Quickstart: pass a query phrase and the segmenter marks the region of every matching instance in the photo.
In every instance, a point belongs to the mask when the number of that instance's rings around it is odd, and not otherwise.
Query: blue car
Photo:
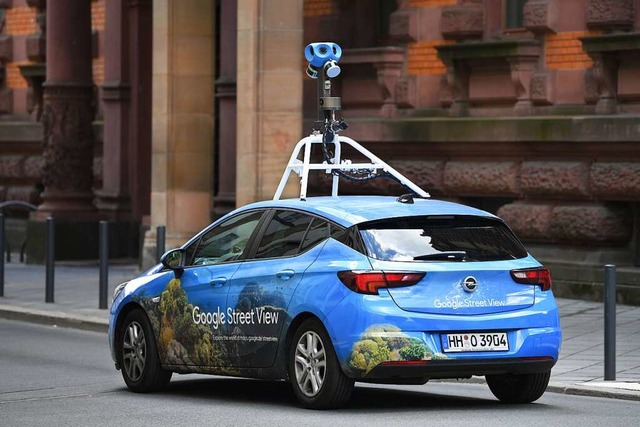
[[[204,373],[289,381],[302,406],[317,409],[340,407],[349,400],[355,382],[406,384],[423,384],[431,379],[484,377],[493,394],[504,403],[528,403],[537,400],[545,391],[561,345],[558,309],[552,293],[550,272],[534,259],[499,217],[467,206],[429,199],[429,194],[352,139],[337,134],[348,126],[334,115],[340,106],[340,98],[331,96],[331,79],[339,75],[340,46],[329,41],[306,46],[307,74],[318,81],[318,120],[313,134],[297,143],[272,201],[254,203],[238,209],[210,225],[178,249],[167,252],[155,268],[116,288],[110,312],[109,335],[111,354],[128,387],[135,392],[157,391],[168,384],[173,373]],[[402,196],[339,196],[339,180],[363,181],[379,176],[392,178],[411,192]],[[331,177],[331,196],[307,197],[309,172],[321,172]],[[291,172],[300,176],[300,198],[280,200]],[[360,157],[355,163],[342,158],[342,144]]]
[[[425,384],[429,379],[484,377],[493,394],[502,402],[517,403],[533,402],[544,394],[562,342],[558,311],[551,289],[551,275],[526,250],[502,219],[483,211],[450,202],[410,197],[342,196],[268,201],[247,205],[216,221],[178,249],[165,253],[159,266],[117,288],[110,312],[109,338],[112,356],[128,387],[137,393],[162,389],[174,373],[204,373],[290,381],[302,406],[310,408],[335,408],[347,402],[356,382],[404,384]]]

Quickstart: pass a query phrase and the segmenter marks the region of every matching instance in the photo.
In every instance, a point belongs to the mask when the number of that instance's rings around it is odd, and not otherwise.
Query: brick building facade
[[[333,40],[343,46],[342,74],[334,86],[343,101],[343,114],[351,126],[347,132],[438,198],[456,200],[497,213],[507,221],[537,257],[550,264],[563,295],[599,294],[600,268],[605,261],[621,265],[620,286],[631,288],[640,283],[636,267],[640,266],[640,120],[640,1],[634,0],[184,0],[91,1],[92,43],[91,66],[95,90],[93,216],[135,226],[152,225],[142,244],[141,258],[149,259],[154,250],[154,225],[168,226],[168,246],[177,245],[212,219],[240,204],[271,197],[294,142],[309,131],[315,115],[315,83],[304,76],[303,46],[310,41]],[[47,31],[43,16],[54,1],[0,0],[0,199],[40,200],[42,185],[40,168],[42,84],[48,76],[42,66]],[[369,185],[370,192],[397,191],[383,182]],[[634,290],[626,298],[640,300]]]

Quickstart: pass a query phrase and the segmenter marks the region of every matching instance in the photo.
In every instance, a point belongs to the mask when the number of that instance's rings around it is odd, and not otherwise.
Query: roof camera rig
[[[416,185],[353,139],[339,135],[340,132],[347,129],[348,125],[342,118],[336,119],[336,112],[341,109],[341,99],[331,95],[331,79],[338,77],[341,71],[338,64],[343,52],[338,44],[331,42],[316,42],[308,45],[305,49],[305,57],[308,62],[306,74],[317,81],[317,97],[318,115],[311,135],[300,140],[295,147],[274,196],[274,200],[279,200],[291,173],[294,172],[301,178],[300,199],[305,200],[307,196],[308,176],[310,171],[319,170],[332,175],[332,197],[338,197],[339,178],[360,182],[381,177],[391,178],[407,188],[412,193],[401,196],[398,200],[404,203],[413,203],[413,197],[430,198],[429,194]],[[347,144],[367,158],[369,162],[353,163],[349,160],[341,158],[341,143]],[[322,144],[323,163],[311,163],[311,151],[313,144]],[[302,152],[302,159],[299,158]]]

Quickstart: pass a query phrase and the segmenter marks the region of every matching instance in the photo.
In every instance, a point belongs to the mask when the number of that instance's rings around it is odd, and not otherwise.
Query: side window
[[[233,261],[239,258],[243,253],[251,236],[263,214],[262,212],[250,212],[235,216],[209,230],[193,247],[187,248],[187,264],[192,259],[191,265],[210,265]],[[193,250],[193,258],[189,256]]]
[[[327,238],[331,235],[331,229],[329,223],[323,220],[318,218],[314,218],[312,223],[306,235],[301,247],[301,252],[305,251],[316,245]]]
[[[290,256],[297,254],[299,250],[301,242],[313,218],[303,213],[292,211],[277,211],[271,220],[261,240],[254,258],[270,258]]]
[[[331,224],[331,237],[335,239],[335,240],[355,249],[356,247],[353,237],[353,229],[347,229]]]

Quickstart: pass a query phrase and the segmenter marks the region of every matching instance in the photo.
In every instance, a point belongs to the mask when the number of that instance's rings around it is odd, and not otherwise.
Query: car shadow
[[[423,410],[436,409],[476,410],[501,408],[501,411],[521,410],[524,405],[504,405],[492,397],[484,398],[465,396],[464,386],[460,386],[460,395],[438,392],[436,383],[430,391],[428,385],[414,390],[390,388],[388,386],[364,385],[356,384],[351,400],[341,410],[353,412],[378,412],[383,413],[407,411],[419,409]],[[213,400],[224,402],[249,403],[256,405],[296,408],[301,409],[288,382],[274,382],[251,379],[223,377],[201,377],[192,379],[188,376],[176,377],[160,395],[170,396],[173,401],[187,400],[192,403],[197,399],[209,404]],[[538,402],[534,405],[526,405],[527,409],[542,408],[547,406]]]

